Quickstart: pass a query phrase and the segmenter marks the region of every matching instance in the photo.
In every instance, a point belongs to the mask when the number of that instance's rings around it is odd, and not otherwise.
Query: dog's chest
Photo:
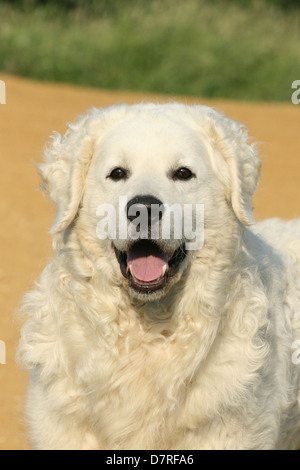
[[[119,354],[111,357],[110,361],[97,364],[98,371],[89,387],[89,394],[87,395],[88,407],[94,429],[106,448],[127,447],[138,448],[145,445],[158,447],[159,443],[152,441],[152,436],[168,436],[172,434],[170,429],[175,427],[177,412],[184,397],[182,390],[182,368],[173,363],[173,349],[170,345],[155,343],[140,343],[128,349],[124,343],[119,346]],[[162,442],[162,446],[171,444]]]

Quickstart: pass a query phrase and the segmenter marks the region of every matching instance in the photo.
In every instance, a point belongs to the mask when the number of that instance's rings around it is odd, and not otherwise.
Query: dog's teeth
[[[164,276],[166,271],[167,265],[165,264],[162,269],[162,273],[161,277],[163,277]]]
[[[129,270],[131,275],[134,277],[132,270],[132,266],[130,264],[129,266]]]

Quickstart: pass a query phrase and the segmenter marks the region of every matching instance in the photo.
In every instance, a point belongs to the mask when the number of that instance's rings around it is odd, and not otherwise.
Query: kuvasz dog
[[[300,221],[283,222],[276,218],[254,224],[252,212],[252,197],[258,182],[260,167],[257,149],[243,126],[210,107],[196,105],[143,103],[90,110],[69,127],[65,135],[55,134],[44,155],[44,162],[39,166],[44,188],[58,209],[52,229],[54,254],[32,291],[25,296],[23,307],[27,318],[23,326],[18,354],[24,366],[31,371],[27,412],[33,448],[40,449],[297,449],[300,444],[299,379],[298,351],[300,343]]]

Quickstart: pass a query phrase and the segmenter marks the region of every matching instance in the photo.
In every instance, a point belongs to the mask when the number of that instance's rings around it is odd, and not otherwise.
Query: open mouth
[[[122,274],[128,279],[130,287],[141,293],[150,293],[164,288],[167,284],[169,280],[178,270],[180,265],[186,256],[186,250],[181,246],[172,253],[163,251],[153,240],[139,240],[131,245],[127,252],[115,249],[116,256],[119,263]]]

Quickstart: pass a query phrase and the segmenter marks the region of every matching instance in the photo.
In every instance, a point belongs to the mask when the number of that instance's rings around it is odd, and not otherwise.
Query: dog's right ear
[[[87,115],[78,120],[76,124],[70,124],[68,129],[63,137],[58,132],[53,135],[51,144],[45,149],[44,156],[44,163],[38,165],[38,170],[42,178],[42,189],[46,190],[50,198],[56,206],[56,216],[52,227],[50,233],[55,234],[63,231],[69,226],[76,216],[78,211],[83,194],[85,181],[92,157],[93,153],[93,141],[87,130],[86,125]]]

